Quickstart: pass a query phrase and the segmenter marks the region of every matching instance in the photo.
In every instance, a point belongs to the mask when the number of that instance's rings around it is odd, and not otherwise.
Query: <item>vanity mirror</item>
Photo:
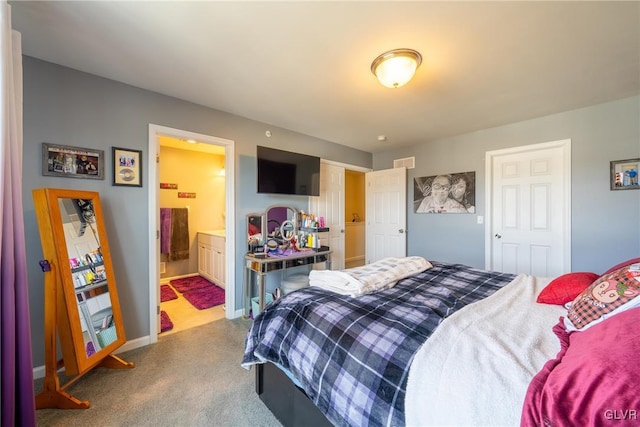
[[[97,192],[45,188],[33,190],[34,206],[39,227],[44,259],[40,262],[45,275],[45,374],[44,391],[36,397],[36,408],[88,408],[88,401],[80,401],[67,394],[64,389],[93,367],[100,366],[112,368],[132,368],[134,364],[125,362],[111,353],[126,342],[123,324],[99,195]],[[60,343],[66,377],[76,376],[65,385],[60,386],[57,372],[58,366],[56,346],[56,335]]]
[[[266,220],[267,237],[276,239],[281,244],[282,244],[296,234],[297,229],[296,222],[296,210],[290,207],[284,206],[272,206],[267,209],[265,214]]]
[[[248,252],[252,253],[258,250],[262,250],[262,246],[264,243],[263,226],[264,215],[255,213],[251,213],[246,216],[248,239]]]

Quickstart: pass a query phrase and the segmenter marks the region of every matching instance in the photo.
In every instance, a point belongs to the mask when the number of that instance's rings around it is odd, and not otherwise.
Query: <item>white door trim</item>
[[[340,162],[324,159],[321,158],[321,162],[322,162],[336,166],[338,166],[342,167],[346,170],[350,170],[360,172],[364,172],[364,173],[373,171],[373,169],[359,166],[352,165]]]
[[[149,124],[148,143],[149,166],[147,170],[148,193],[149,243],[149,302],[150,316],[149,343],[155,343],[158,339],[158,317],[157,308],[159,304],[159,241],[158,237],[159,229],[159,199],[158,195],[159,181],[159,173],[156,159],[159,153],[157,137],[163,135],[184,139],[193,139],[200,142],[223,146],[225,150],[225,191],[226,265],[225,280],[227,292],[225,294],[226,318],[232,319],[239,316],[235,309],[235,297],[237,285],[235,279],[235,195],[234,168],[235,164],[234,141],[221,138],[153,124]]]
[[[571,139],[566,139],[549,142],[533,144],[485,152],[485,204],[486,208],[485,221],[485,269],[490,269],[492,264],[492,248],[493,234],[492,223],[493,217],[492,213],[493,199],[493,168],[495,160],[498,156],[508,155],[555,148],[561,148],[563,151],[563,160],[564,204],[562,211],[563,231],[563,242],[565,242],[565,246],[563,250],[564,256],[562,263],[566,272],[571,271]]]

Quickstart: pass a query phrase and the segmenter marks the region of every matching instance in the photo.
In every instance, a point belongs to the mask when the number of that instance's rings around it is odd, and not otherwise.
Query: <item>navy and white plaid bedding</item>
[[[339,426],[404,426],[404,406],[407,378],[414,354],[441,322],[457,310],[468,304],[486,298],[513,280],[515,275],[481,270],[462,265],[432,262],[433,268],[400,281],[395,287],[356,298],[341,295],[312,287],[294,292],[275,302],[257,316],[247,337],[242,365],[248,369],[251,365],[269,361],[288,371],[298,380],[298,384],[333,424]]]

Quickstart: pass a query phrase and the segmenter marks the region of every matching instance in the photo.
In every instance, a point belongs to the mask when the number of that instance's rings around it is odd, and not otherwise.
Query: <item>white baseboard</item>
[[[113,354],[117,354],[121,353],[149,345],[151,342],[150,336],[147,335],[128,341],[116,350]],[[41,365],[33,368],[33,373],[34,379],[39,379],[45,377],[45,366]],[[233,318],[238,318],[244,315],[244,309],[240,309],[233,312]],[[188,277],[197,275],[196,273],[195,275],[181,276],[179,277]],[[58,372],[62,372],[65,368],[61,368]]]
[[[150,344],[150,336],[145,336],[132,340],[128,341],[116,350],[113,354],[117,354],[145,346]],[[33,368],[33,373],[34,379],[39,379],[45,377],[45,366],[41,365]],[[64,371],[64,368],[62,368],[58,371],[60,372]]]
[[[39,379],[44,377],[45,375],[45,366],[43,365],[41,366],[40,366],[33,368],[33,373],[34,379]]]

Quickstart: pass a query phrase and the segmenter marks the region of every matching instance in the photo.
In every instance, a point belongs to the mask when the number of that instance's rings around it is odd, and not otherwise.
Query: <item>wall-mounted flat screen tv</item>
[[[319,196],[320,164],[320,158],[318,157],[260,146],[257,146],[257,192],[260,193],[317,196]]]

